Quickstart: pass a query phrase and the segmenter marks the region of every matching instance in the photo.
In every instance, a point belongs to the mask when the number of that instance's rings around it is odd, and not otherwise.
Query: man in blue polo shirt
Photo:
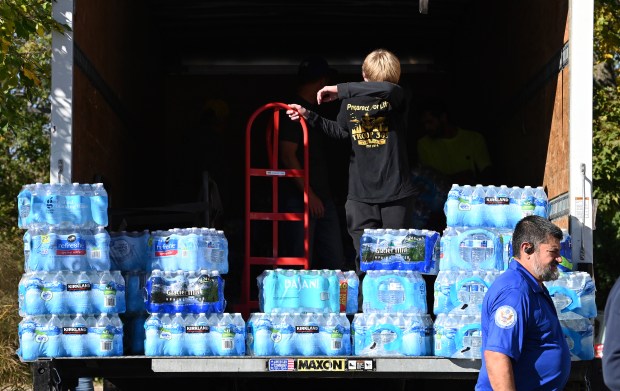
[[[516,225],[512,239],[513,253],[516,257],[511,262],[508,269],[497,278],[485,295],[482,306],[482,364],[475,390],[562,390],[568,379],[571,367],[570,351],[562,331],[555,307],[543,281],[556,280],[559,276],[558,265],[561,261],[560,252],[561,230],[549,221],[539,216],[526,216]]]

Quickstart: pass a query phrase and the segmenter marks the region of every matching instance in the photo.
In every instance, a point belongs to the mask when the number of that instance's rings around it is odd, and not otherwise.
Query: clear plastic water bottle
[[[110,253],[110,242],[111,240],[110,235],[103,226],[99,226],[93,231],[92,239],[87,242],[88,248],[88,263],[92,269],[99,271],[107,270],[111,270]]]
[[[147,281],[145,288],[146,292],[145,309],[151,313],[163,313],[165,304],[164,297],[165,294],[164,289],[164,277],[160,269],[154,269]]]
[[[108,226],[108,195],[103,183],[95,183],[92,187],[93,196],[91,196],[90,203],[91,214],[95,225],[102,226]]]
[[[354,270],[344,272],[347,283],[347,288],[346,313],[349,314],[353,314],[357,313],[359,308],[358,306],[359,282],[359,278]]]
[[[41,297],[45,302],[47,313],[54,314],[64,314],[68,312],[67,297],[67,288],[65,274],[67,273],[63,271],[57,271],[51,279],[51,281],[46,281],[44,285],[44,290],[42,293]]]
[[[525,217],[534,214],[535,204],[535,200],[534,191],[531,186],[524,186],[520,198],[519,203],[521,210],[522,217]]]
[[[93,309],[91,297],[92,293],[92,288],[91,279],[87,272],[83,271],[82,272],[70,274],[67,283],[67,301],[69,309],[71,313],[76,313],[89,314],[93,313]]]
[[[510,191],[509,196],[509,228],[514,229],[519,220],[523,217],[521,209],[520,202],[522,190],[519,186],[513,186]]]
[[[217,230],[213,228],[209,228],[209,232],[210,238],[209,244],[211,251],[211,262],[212,270],[219,270],[221,266],[221,250],[220,252],[221,244],[220,239],[217,234]]]
[[[81,313],[77,313],[73,319],[69,315],[64,318],[62,331],[63,343],[66,353],[68,357],[83,357],[91,355],[88,349],[88,326],[86,320]]]
[[[213,355],[212,348],[212,344],[210,330],[211,327],[205,313],[199,313],[195,319],[192,315],[186,315],[186,328],[185,341],[187,354],[191,356],[209,356]]]
[[[59,357],[64,357],[65,355],[62,342],[62,321],[59,315],[55,314],[52,314],[46,324],[44,334],[45,338],[44,347],[44,356],[52,358]]]
[[[181,356],[185,355],[184,343],[185,323],[183,318],[182,313],[177,312],[172,318],[170,323],[168,329],[170,333],[170,338],[166,344],[165,355],[170,356]]]
[[[295,310],[300,307],[300,299],[299,295],[300,291],[300,276],[296,270],[288,269],[276,269],[277,280],[276,291],[276,295],[279,299],[279,307],[284,309]]]
[[[340,314],[334,313],[331,313],[324,315],[324,324],[320,326],[319,335],[321,346],[321,351],[322,355],[333,356],[345,355],[350,354],[350,349],[347,353],[346,347],[347,349],[345,338],[350,337],[346,332],[346,327],[343,326]]]
[[[415,314],[411,313],[409,314],[404,314],[404,320],[405,328],[403,331],[401,351],[404,356],[425,356],[425,326],[421,314]]]
[[[458,184],[452,184],[452,185],[448,193],[446,202],[444,207],[444,211],[446,218],[446,223],[448,227],[452,227],[461,225],[461,221],[459,221],[459,199],[461,188]]]
[[[295,341],[295,327],[293,319],[293,314],[286,312],[282,313],[272,313],[273,319],[273,333],[272,338],[274,342],[274,351],[277,356],[289,356],[296,355],[297,351]]]
[[[163,354],[162,343],[163,345],[163,340],[160,336],[162,325],[161,321],[158,314],[155,313],[150,315],[147,319],[144,324],[145,333],[144,352],[145,356],[160,356]]]
[[[458,221],[463,225],[469,225],[468,222],[470,218],[469,215],[471,211],[472,195],[474,189],[475,188],[468,184],[462,185],[461,191],[459,197],[459,207],[458,205],[459,214]]]
[[[229,267],[228,257],[229,255],[229,247],[228,240],[223,230],[218,230],[217,232],[219,237],[220,243],[220,267],[216,270],[219,270],[220,274],[224,274],[228,273]]]
[[[379,269],[374,263],[375,257],[375,251],[378,239],[377,234],[375,229],[364,229],[362,236],[360,239],[360,267],[361,271],[372,270]]]
[[[172,297],[172,306],[174,312],[183,313],[186,309],[186,302],[188,287],[188,282],[186,274],[183,270],[178,270],[174,276],[172,285],[170,287],[169,296]]]
[[[40,344],[37,340],[37,333],[36,335],[37,324],[34,316],[25,316],[20,322],[18,326],[18,330],[19,344],[18,353],[24,361],[29,361],[36,360],[41,355],[40,348]]]
[[[244,356],[246,353],[245,345],[246,337],[246,325],[244,319],[240,313],[232,313],[231,315],[233,319],[232,323],[234,326],[234,355],[240,356]]]
[[[329,310],[329,301],[327,300],[329,293],[329,282],[323,271],[315,270],[298,270],[300,284],[299,287],[299,307],[302,311],[313,312],[324,312],[324,310]]]
[[[465,215],[465,219],[463,220],[463,224],[470,227],[483,227],[488,226],[485,221],[486,212],[485,199],[486,192],[484,187],[480,184],[477,184],[473,190],[471,194],[470,208],[469,212]]]
[[[114,346],[114,340],[116,333],[116,328],[112,323],[108,314],[102,313],[96,320],[95,328],[89,329],[89,338],[91,341],[91,350],[95,356],[102,357],[107,357],[115,355]]]
[[[322,315],[310,312],[304,313],[298,315],[299,322],[295,325],[295,337],[296,339],[295,344],[299,353],[303,356],[310,356],[319,355],[321,352],[321,348],[319,332],[320,328],[319,322],[322,318]]]
[[[114,329],[113,346],[113,355],[117,356],[121,356],[124,352],[123,337],[124,333],[124,329],[123,324],[118,314],[114,313],[110,315],[110,322]]]
[[[24,294],[24,305],[26,313],[32,315],[41,315],[47,313],[46,303],[42,297],[44,286],[44,282],[47,276],[47,272],[34,272],[29,275],[26,284]]]
[[[549,218],[548,207],[548,198],[543,186],[537,186],[534,192],[534,210],[533,214],[545,218]]]
[[[94,313],[110,313],[115,312],[116,306],[116,289],[114,281],[109,271],[104,271],[92,276],[94,280],[92,283],[91,300]]]
[[[217,315],[217,321],[212,330],[213,351],[216,356],[232,356],[236,355],[235,342],[235,332],[236,328],[233,322],[233,317],[228,313],[222,313]]]
[[[274,345],[274,340],[272,339],[273,323],[270,315],[265,313],[256,313],[252,315],[251,325],[248,329],[248,342],[247,340],[248,350],[255,356],[270,356],[275,354]]]
[[[27,228],[30,224],[32,220],[31,208],[32,194],[33,189],[34,185],[29,184],[27,185],[23,185],[17,197],[18,211],[18,227],[21,229]]]
[[[116,307],[114,312],[118,313],[122,313],[126,312],[127,308],[127,293],[125,280],[123,276],[120,271],[114,271],[111,273],[114,280],[116,291]],[[136,275],[138,282],[138,286],[136,290],[132,292],[131,296],[134,307],[133,307],[136,312],[141,312],[144,310],[144,306],[142,298],[140,294],[139,287],[139,275]]]

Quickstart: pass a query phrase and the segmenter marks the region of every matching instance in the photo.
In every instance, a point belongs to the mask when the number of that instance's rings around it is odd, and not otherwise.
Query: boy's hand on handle
[[[297,104],[287,104],[293,109],[288,109],[286,112],[290,119],[294,121],[299,121],[301,115],[305,118],[303,119],[308,119],[308,117],[307,110],[303,107]]]
[[[337,100],[338,100],[338,90],[337,85],[332,85],[330,86],[326,86],[321,89],[317,92],[317,100],[318,104],[320,104],[324,102],[331,102]]]

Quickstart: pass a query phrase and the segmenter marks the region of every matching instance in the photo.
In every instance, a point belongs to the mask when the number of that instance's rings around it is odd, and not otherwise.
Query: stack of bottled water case
[[[211,356],[236,356],[245,355],[245,322],[240,313],[225,313],[224,280],[220,275],[228,273],[228,242],[223,231],[212,228],[194,228],[176,228],[164,231],[155,231],[150,234],[147,244],[148,258],[147,271],[148,275],[144,290],[144,301],[146,310],[150,315],[146,320],[144,326],[145,332],[144,353],[148,356]]]
[[[347,314],[355,313],[358,308],[359,279],[355,271],[323,270],[270,269],[264,271],[257,278],[260,312],[251,314],[247,324],[247,354],[253,356],[286,356],[290,355],[313,356],[345,356],[351,354],[351,327]]]
[[[438,267],[440,236],[436,231],[422,229],[365,229],[360,241],[360,271],[377,270],[407,270],[416,271],[426,274],[437,274]]]
[[[575,271],[561,272],[557,280],[544,282],[551,296],[557,311],[561,326],[571,352],[571,358],[574,361],[594,359],[594,319],[597,315],[597,309],[595,299],[595,286],[592,278],[587,272]]]
[[[144,289],[146,282],[146,276],[148,260],[148,240],[151,233],[147,230],[141,231],[128,231],[110,232],[110,257],[112,270],[120,272],[123,276],[125,281],[126,305],[126,312],[120,315],[124,328],[124,344],[126,354],[135,355],[143,355],[145,334],[144,326],[147,316],[144,301]]]
[[[365,229],[360,241],[360,270],[366,272],[362,286],[363,299],[362,312],[355,314],[352,322],[353,354],[360,356],[432,356],[432,320],[428,311],[426,299],[426,284],[422,274],[436,274],[440,251],[440,233],[424,229]]]
[[[353,355],[362,356],[432,356],[433,323],[427,308],[426,295],[426,284],[421,272],[412,270],[367,270],[362,286],[363,296],[362,313],[355,314],[352,325],[353,345]]]
[[[546,194],[541,186],[535,189],[530,186],[509,188],[505,185],[498,186],[464,185],[453,184],[448,194],[444,207],[447,225],[441,237],[439,272],[434,284],[433,312],[436,316],[434,327],[434,352],[436,356],[456,358],[481,358],[481,304],[486,292],[500,273],[507,268],[511,255],[510,243],[515,224],[523,217],[532,214],[537,214],[547,218],[548,211]]]
[[[27,362],[42,357],[118,356],[123,354],[123,325],[118,314],[125,312],[125,282],[119,271],[111,271],[109,251],[110,236],[105,229],[107,225],[107,194],[102,184],[38,184],[24,185],[17,198],[19,227],[27,230],[24,237],[25,272],[18,286],[19,311],[22,318],[18,331],[20,346],[17,354]]]

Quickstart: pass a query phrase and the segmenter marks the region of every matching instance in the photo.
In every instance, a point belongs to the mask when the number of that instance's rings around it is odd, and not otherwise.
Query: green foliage
[[[596,229],[594,233],[594,263],[597,291],[597,300],[598,308],[603,309],[611,285],[620,274],[620,261],[618,257],[620,253],[620,188],[620,117],[620,78],[618,72],[620,68],[620,3],[616,0],[595,0],[594,32],[594,67],[600,69],[604,67],[606,74],[603,80],[595,80],[594,86],[593,109],[593,198],[600,200],[596,220]]]
[[[22,233],[17,226],[17,216],[16,197],[23,184],[49,181],[49,150],[51,71],[51,32],[55,30],[62,31],[62,26],[52,20],[52,2],[48,0],[0,0],[0,251],[2,255],[0,266],[0,383],[4,389],[29,389],[30,377],[29,368],[18,360],[15,353],[18,346],[17,327],[19,320],[17,304],[17,284],[23,271],[24,262],[21,239]]]

